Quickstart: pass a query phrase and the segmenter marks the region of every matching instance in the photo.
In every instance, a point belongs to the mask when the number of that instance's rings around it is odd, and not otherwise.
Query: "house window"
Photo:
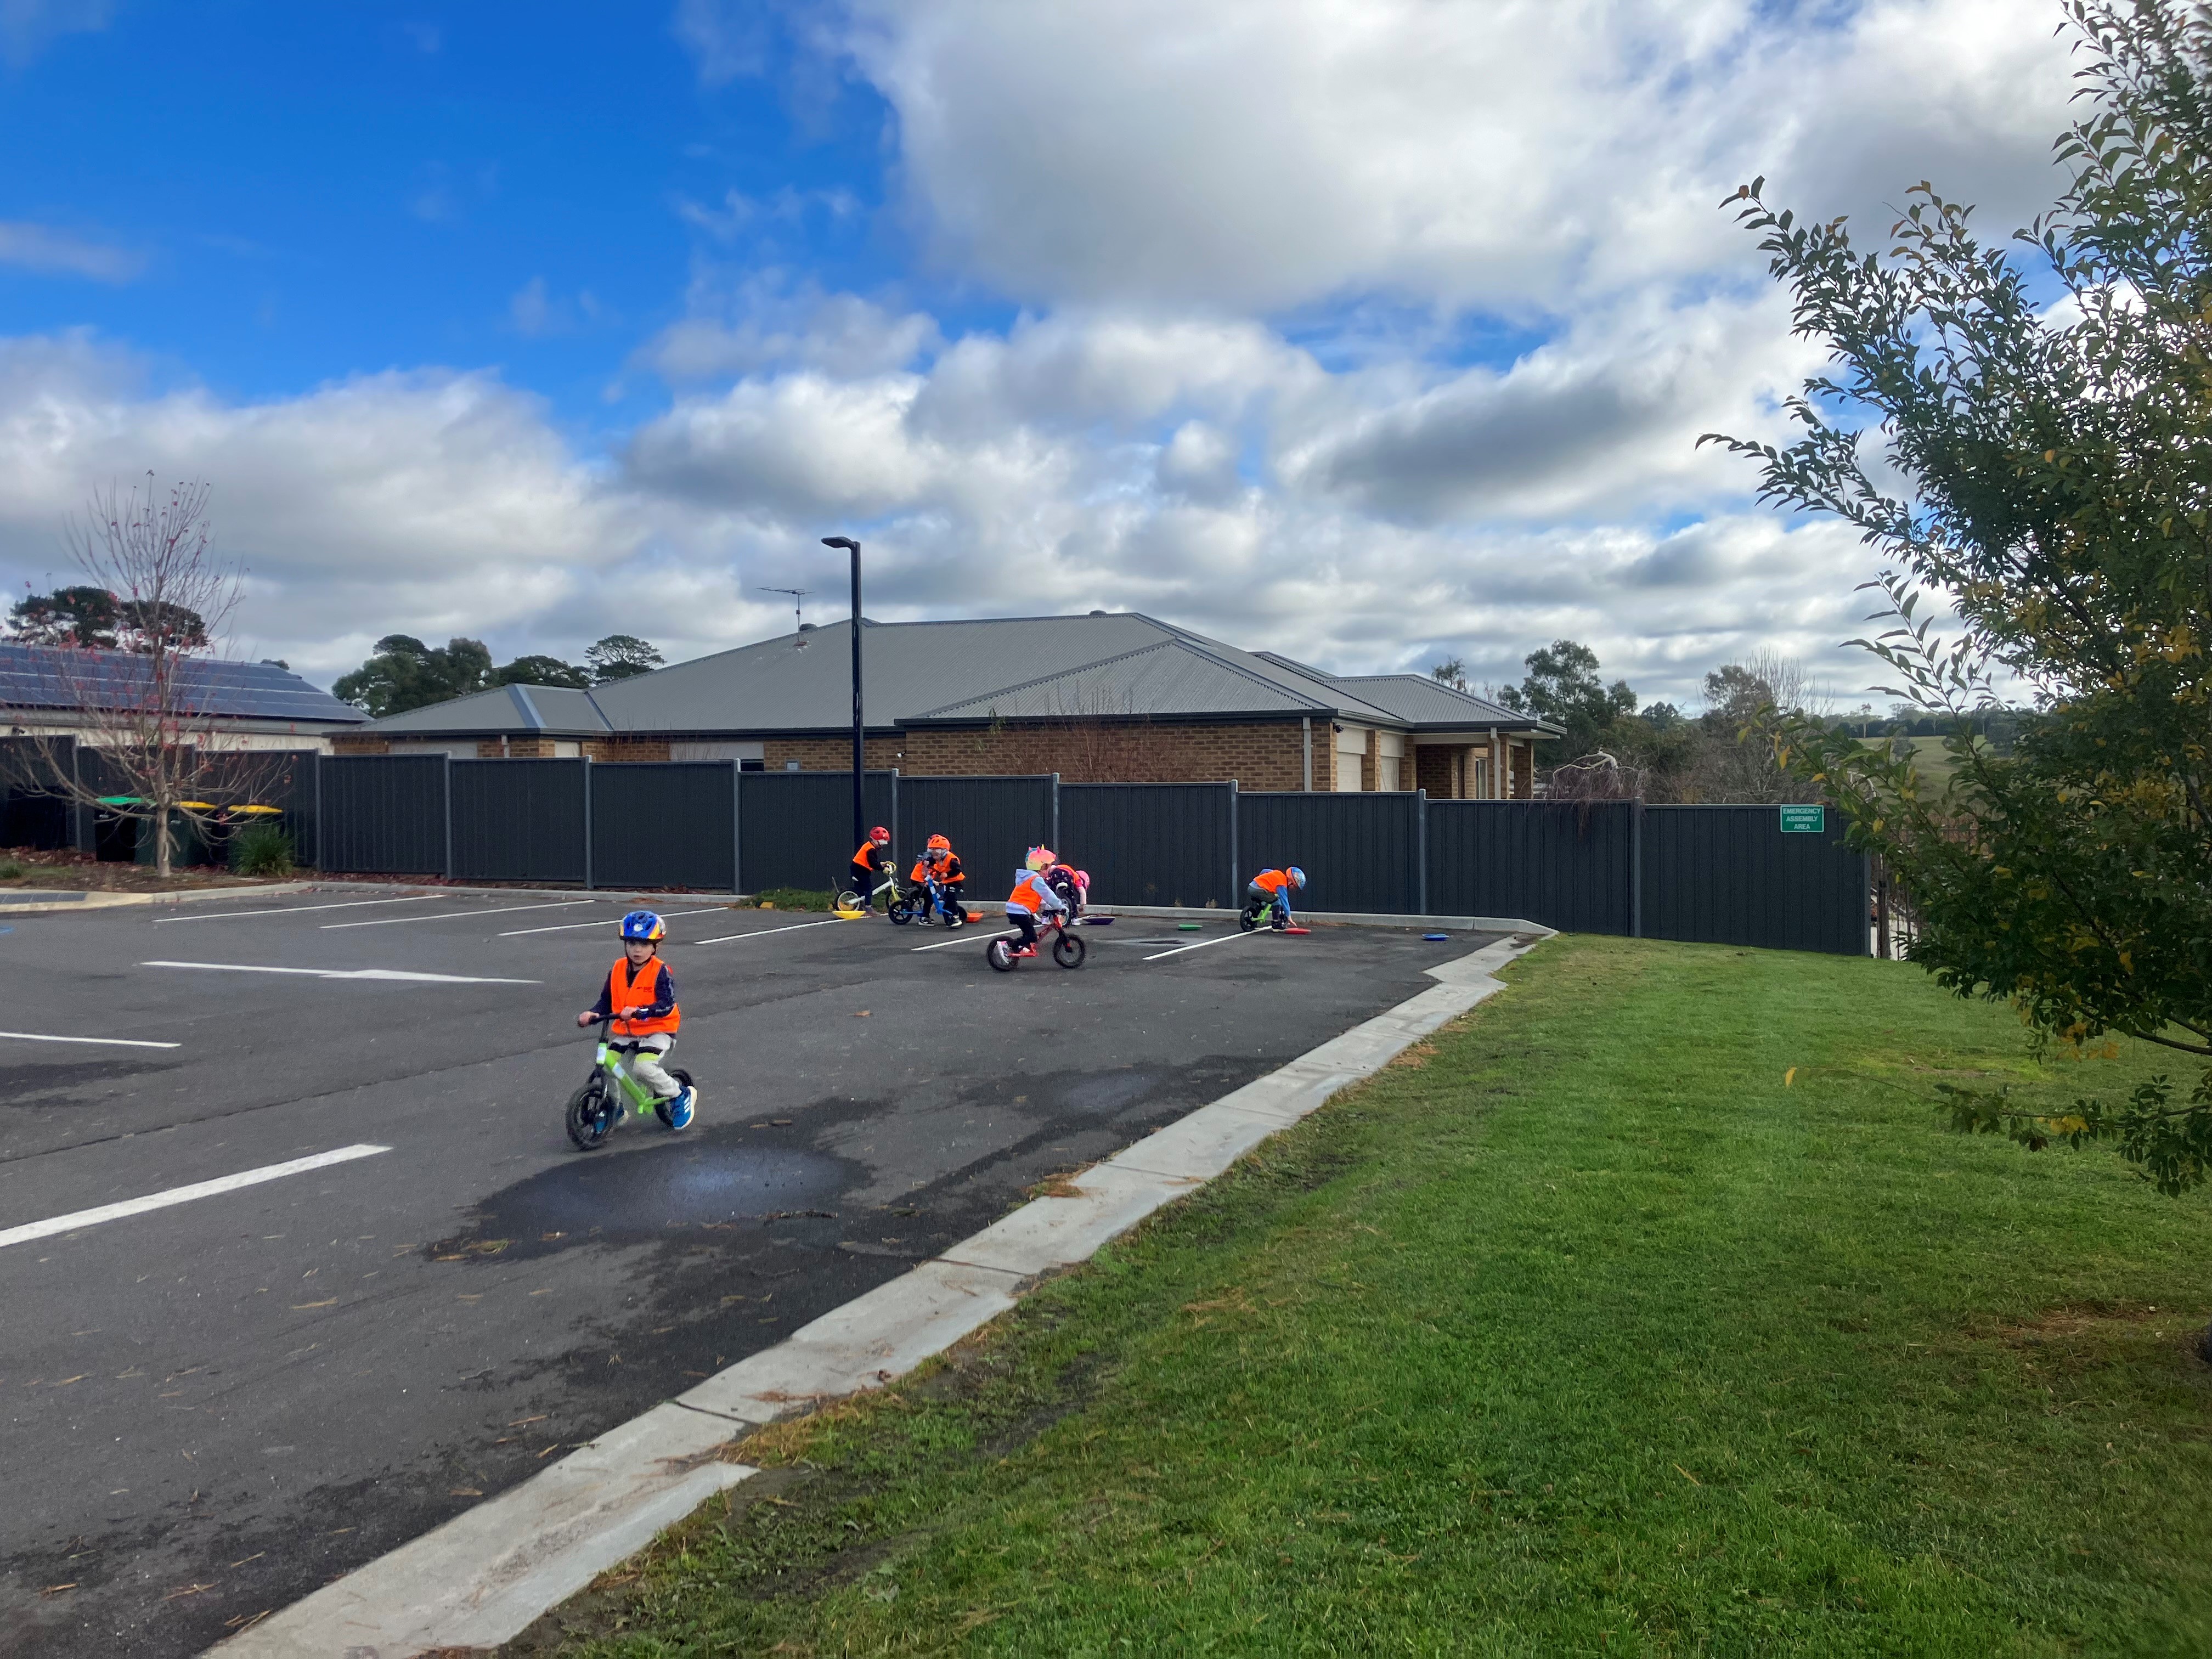
[[[1361,789],[1362,757],[1357,754],[1340,754],[1336,757],[1335,787],[1339,792],[1356,793]]]
[[[1377,758],[1377,788],[1381,791],[1396,791],[1401,788],[1400,777],[1401,758],[1385,756]]]

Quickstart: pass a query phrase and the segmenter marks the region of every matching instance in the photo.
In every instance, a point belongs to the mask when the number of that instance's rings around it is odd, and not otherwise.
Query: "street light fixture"
[[[851,588],[851,646],[853,827],[855,847],[865,844],[867,839],[864,762],[861,623],[862,592],[861,579],[861,544],[848,537],[822,538],[824,546],[848,550],[850,556]]]

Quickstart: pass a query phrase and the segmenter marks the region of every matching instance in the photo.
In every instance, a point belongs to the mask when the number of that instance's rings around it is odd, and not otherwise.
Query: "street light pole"
[[[864,844],[867,838],[865,787],[863,713],[861,544],[855,540],[842,537],[823,538],[823,545],[848,550],[850,556],[851,588],[851,649],[853,827],[855,847]]]

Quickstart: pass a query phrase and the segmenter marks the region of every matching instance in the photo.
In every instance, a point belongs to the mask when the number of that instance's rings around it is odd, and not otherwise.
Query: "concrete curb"
[[[839,1397],[883,1387],[1010,1309],[1040,1276],[1078,1264],[1164,1206],[1206,1184],[1261,1142],[1297,1122],[1430,1033],[1504,988],[1493,973],[1552,933],[1517,922],[1521,934],[1426,970],[1439,983],[1070,1178],[1073,1196],[1038,1198],[914,1270],[818,1318],[786,1340],[614,1430],[558,1463],[208,1650],[225,1659],[407,1659],[438,1648],[493,1646],[507,1641],[712,1496],[757,1472],[718,1457],[720,1449],[750,1430]]]
[[[0,895],[0,916],[102,910],[114,908],[167,906],[226,899],[240,900],[255,896],[281,896],[315,890],[314,883],[297,882],[267,885],[218,887],[173,892],[128,892],[96,890],[15,890],[22,898]]]
[[[1344,924],[1399,927],[1548,936],[1553,930],[1524,919],[1496,917],[1430,915],[1403,914],[1327,912],[1297,909],[1297,920]],[[1170,907],[1125,905],[1101,902],[1091,907],[1096,914],[1165,918],[1235,920],[1239,911],[1218,907]]]

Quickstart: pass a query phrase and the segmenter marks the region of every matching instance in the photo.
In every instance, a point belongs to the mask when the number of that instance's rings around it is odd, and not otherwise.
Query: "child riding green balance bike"
[[[661,1066],[681,1024],[673,977],[656,952],[665,923],[657,913],[640,908],[623,916],[621,926],[624,955],[610,969],[594,1006],[577,1014],[579,1027],[604,1024],[591,1076],[567,1103],[566,1121],[568,1135],[578,1149],[590,1151],[603,1144],[624,1115],[624,1096],[641,1118],[650,1109],[672,1131],[685,1128],[695,1116],[699,1093],[688,1071]]]

